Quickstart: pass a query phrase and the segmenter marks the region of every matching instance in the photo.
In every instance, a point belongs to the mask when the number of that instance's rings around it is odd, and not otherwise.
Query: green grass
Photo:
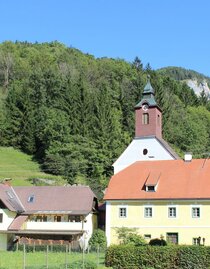
[[[11,147],[0,147],[0,180],[2,180],[6,178],[11,178],[12,180],[11,184],[14,186],[22,186],[31,185],[31,182],[27,179],[35,178],[54,179],[62,185],[63,181],[61,177],[53,176],[40,171],[40,168],[38,163],[34,161],[33,162],[32,156],[22,153],[22,152]]]
[[[46,252],[37,252],[31,253],[33,252],[26,253],[25,258],[25,262],[26,268],[32,268],[41,269],[46,268],[47,263],[49,268],[58,268],[60,269],[65,268],[69,268],[70,265],[74,265],[78,261],[82,262],[83,258],[83,253],[71,253],[59,252],[55,253],[53,252],[49,252],[47,257]],[[7,252],[9,251],[0,251],[0,268],[5,269],[23,269],[24,259],[23,251]],[[98,265],[97,269],[107,269],[104,264],[105,254],[100,252],[99,256],[95,253],[90,253],[88,254],[84,254],[84,262],[87,261],[92,262]],[[74,268],[77,269],[82,269],[80,268]]]

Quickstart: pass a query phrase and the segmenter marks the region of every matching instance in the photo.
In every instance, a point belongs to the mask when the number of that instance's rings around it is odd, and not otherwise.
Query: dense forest
[[[151,75],[151,83],[156,92],[156,99],[163,112],[163,136],[180,155],[187,151],[192,152],[194,157],[206,157],[210,149],[210,103],[196,96],[194,92],[185,83],[181,83],[166,75],[153,70],[148,63],[145,67],[137,56],[132,63],[119,59],[102,58],[98,59],[90,55],[84,54],[76,49],[67,47],[59,42],[36,44],[25,42],[5,42],[0,45],[0,146],[12,146],[34,156],[44,171],[56,175],[61,175],[71,184],[89,184],[99,196],[107,185],[108,180],[112,173],[112,164],[130,142],[134,135],[134,106],[140,100],[142,92],[147,80],[147,74]]]

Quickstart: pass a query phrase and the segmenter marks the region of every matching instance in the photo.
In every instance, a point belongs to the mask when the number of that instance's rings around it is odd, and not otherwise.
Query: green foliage
[[[149,243],[149,245],[154,246],[166,246],[167,244],[167,243],[164,239],[154,238],[156,239],[151,239]]]
[[[87,269],[96,269],[97,267],[96,263],[95,263],[91,261],[85,261],[84,263],[81,261],[77,261],[79,262],[75,262],[72,266],[71,264],[69,268],[72,269],[82,268]]]
[[[128,235],[125,241],[125,244],[131,244],[135,246],[142,246],[147,244],[146,240],[140,235],[131,233],[129,234]]]
[[[54,184],[59,184],[59,182],[65,183],[64,182],[61,177],[57,176],[53,176],[50,174],[46,174],[48,173],[41,172],[39,165],[36,161],[33,160],[33,156],[23,153],[19,150],[17,150],[11,147],[0,147],[0,179],[2,180],[5,178],[11,178],[12,180],[12,185],[31,185],[30,179],[32,178],[51,179],[55,181],[56,183]]]
[[[139,246],[146,245],[147,243],[141,235],[137,234],[137,230],[134,228],[121,227],[119,228],[115,228],[118,238],[119,242],[122,244],[130,244],[135,246]]]
[[[139,56],[135,58],[132,64],[119,59],[114,60],[108,58],[96,59],[92,56],[83,54],[78,49],[68,48],[57,42],[34,44],[26,42],[5,42],[0,45],[0,146],[12,146],[33,155],[42,166],[43,171],[57,175],[64,176],[70,184],[80,183],[90,185],[97,195],[101,198],[106,187],[112,171],[111,165],[126,147],[134,136],[134,107],[140,99],[142,91],[146,83],[146,73],[151,74],[151,83],[156,92],[156,99],[163,112],[163,133],[166,140],[172,144],[178,152],[191,151],[197,157],[202,157],[204,152],[209,151],[210,131],[209,124],[210,106],[204,95],[198,98],[190,88],[185,84],[168,77],[167,73],[153,71],[149,63],[144,68]],[[5,66],[10,67],[6,75]],[[202,108],[197,108],[199,103]]]
[[[198,79],[199,82],[202,82],[205,78],[210,84],[210,78],[202,74],[192,70],[179,67],[165,67],[167,68],[162,68],[158,70],[158,74],[159,73],[165,76],[168,76],[175,79],[175,80],[179,80],[194,79],[194,78]]]
[[[107,244],[106,240],[106,236],[104,231],[100,229],[95,229],[97,230],[94,230],[92,235],[89,241],[89,245],[95,249],[97,249],[99,247],[105,248]]]
[[[144,268],[167,269],[186,269],[209,268],[210,263],[210,259],[209,252],[210,251],[209,247],[187,246],[169,246],[159,247],[151,246],[137,247],[125,245],[121,245],[115,246],[114,245],[109,247],[107,251],[105,260],[107,266],[111,266],[116,269],[133,268]]]

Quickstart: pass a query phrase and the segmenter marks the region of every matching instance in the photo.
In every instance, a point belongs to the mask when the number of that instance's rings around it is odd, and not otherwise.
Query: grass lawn
[[[57,269],[67,268],[82,269],[80,266],[80,268],[74,267],[78,261],[83,262],[83,254],[74,252],[70,253],[62,252],[49,252],[48,255],[43,251],[39,252],[33,252],[35,253],[30,252],[25,254],[25,268],[28,269],[42,269],[47,268],[52,269],[56,268]],[[24,269],[24,258],[23,251],[7,252],[9,251],[0,251],[0,269]],[[104,262],[105,254],[103,253],[98,254],[96,253],[91,253],[87,254],[84,254],[84,262],[87,261],[93,262],[98,265],[97,269],[108,269],[104,266]]]
[[[32,178],[55,179],[59,182],[63,182],[62,178],[60,177],[54,176],[44,173],[40,171],[39,165],[37,162],[33,161],[32,156],[22,153],[22,152],[11,147],[0,147],[0,180],[2,180],[6,178],[11,178],[12,180],[11,184],[14,186],[22,186],[31,185],[31,181],[26,180]]]

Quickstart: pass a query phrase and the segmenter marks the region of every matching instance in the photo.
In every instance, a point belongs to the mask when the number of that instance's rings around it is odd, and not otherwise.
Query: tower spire
[[[141,101],[135,106],[136,115],[135,132],[135,136],[138,137],[154,136],[160,138],[162,138],[162,125],[161,123],[162,119],[162,115],[161,110],[158,106],[155,99],[155,91],[152,86],[150,82],[150,77],[148,74],[147,79],[147,83],[145,87],[144,88]]]

